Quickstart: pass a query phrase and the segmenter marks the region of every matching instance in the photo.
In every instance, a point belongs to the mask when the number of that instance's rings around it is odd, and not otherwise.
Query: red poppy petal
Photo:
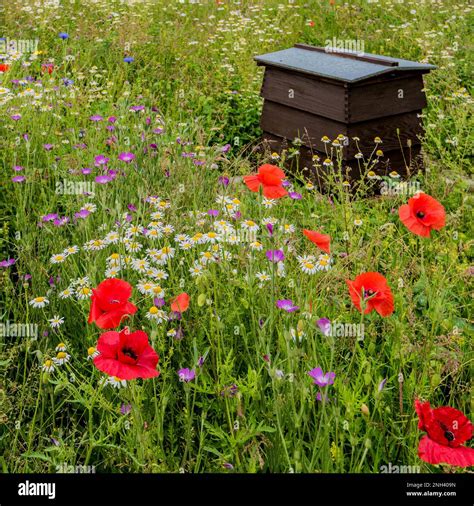
[[[285,178],[285,174],[283,170],[278,167],[274,165],[269,164],[265,164],[260,166],[258,170],[259,175],[263,177],[265,181],[269,182],[266,184],[278,184],[281,180]],[[272,180],[275,183],[271,183]]]
[[[442,445],[432,440],[426,435],[419,441],[418,454],[421,459],[429,463],[434,465],[443,463],[455,466],[464,467],[474,466],[474,449],[469,448],[462,446],[455,448]]]
[[[305,229],[304,228],[303,232],[305,236],[319,248],[323,251],[329,254],[330,252],[330,236],[328,235]]]
[[[100,314],[102,315],[95,322],[98,327],[102,329],[106,329],[117,328],[120,324],[122,320],[128,317],[128,314],[121,310],[117,310],[115,311],[111,311]]]
[[[171,306],[171,310],[175,312],[184,312],[188,309],[189,305],[190,298],[188,294],[187,293],[184,293],[180,294],[172,300]]]
[[[269,199],[278,199],[286,196],[288,193],[282,186],[278,186],[274,185],[276,186],[264,186],[263,193],[264,196]]]
[[[348,280],[346,280],[349,289],[349,293],[352,301],[355,306],[359,311],[360,312],[362,311],[361,306],[361,293],[355,285],[354,281]]]
[[[119,344],[119,333],[114,331],[110,331],[102,334],[99,338],[97,345],[97,349],[100,353],[102,357],[109,358],[116,357]]]
[[[408,230],[417,235],[424,237],[430,237],[430,228],[424,225],[417,219],[410,206],[405,204],[399,208],[399,215],[400,219],[404,225],[408,228]]]
[[[383,317],[386,317],[392,314],[394,310],[394,300],[393,296],[390,292],[386,292],[381,300],[377,296],[371,301],[374,308],[379,315]]]
[[[248,175],[243,178],[244,182],[250,190],[254,192],[258,192],[261,183],[257,175]]]
[[[101,314],[102,313],[97,302],[96,298],[97,297],[93,294],[91,298],[91,304],[90,311],[88,319],[88,323],[91,323],[97,320]]]

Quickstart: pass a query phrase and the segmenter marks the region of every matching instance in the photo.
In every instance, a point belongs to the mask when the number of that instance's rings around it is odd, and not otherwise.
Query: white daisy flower
[[[30,301],[29,300],[29,304],[35,308],[42,308],[49,304],[49,300],[45,297],[40,296],[35,298]]]
[[[53,361],[50,359],[46,359],[42,367],[43,372],[52,373],[55,369]]]
[[[121,270],[119,266],[114,266],[107,268],[104,273],[106,278],[115,278],[119,276]]]
[[[100,352],[94,347],[89,347],[87,351],[87,360],[92,360],[99,355],[100,355]]]
[[[153,283],[149,281],[141,281],[141,282],[137,284],[137,288],[140,293],[145,294],[149,294],[153,293],[154,283]]]
[[[78,300],[85,300],[91,297],[92,295],[92,290],[90,287],[86,286],[80,286],[76,288],[76,296]]]
[[[59,298],[64,299],[70,298],[70,297],[74,295],[74,290],[71,288],[66,288],[66,289],[60,292],[59,293]]]
[[[53,318],[48,320],[52,328],[57,328],[61,326],[64,322],[64,317],[62,317],[55,315]]]
[[[189,269],[189,273],[190,271],[192,277],[198,277],[202,275],[204,271],[204,270],[203,266],[198,263],[194,263],[192,267]]]
[[[67,254],[61,253],[59,254],[54,254],[50,259],[50,263],[55,264],[62,263],[66,260],[67,256]]]
[[[166,312],[162,310],[155,306],[152,306],[148,311],[145,316],[147,319],[155,321],[158,323],[161,323],[168,320]]]
[[[63,254],[67,255],[71,255],[75,254],[80,251],[78,250],[80,249],[77,245],[73,245],[66,248],[63,252]]]
[[[70,360],[70,356],[67,352],[63,351],[59,351],[56,356],[57,357],[53,358],[53,362],[57,365],[62,365],[66,363]]]
[[[106,385],[110,385],[114,388],[120,389],[121,388],[125,388],[127,385],[127,381],[114,376],[110,376],[105,380],[104,384]]]

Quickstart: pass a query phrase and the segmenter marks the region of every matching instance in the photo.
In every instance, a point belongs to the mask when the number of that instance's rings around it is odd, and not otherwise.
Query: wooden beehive
[[[324,135],[333,140],[340,134],[346,136],[346,142],[342,150],[342,158],[350,177],[357,177],[360,164],[354,156],[360,151],[367,158],[375,149],[374,139],[379,136],[383,141],[378,147],[384,154],[373,169],[379,173],[395,170],[403,175],[407,169],[407,163],[420,153],[420,136],[423,132],[420,115],[426,104],[422,75],[436,68],[432,65],[378,55],[328,52],[324,49],[297,43],[295,47],[255,57],[257,64],[266,67],[261,93],[265,100],[261,120],[265,139],[276,152],[296,138],[303,142],[299,152],[303,163],[311,161],[313,153],[325,159],[328,146],[321,141]],[[354,137],[359,139],[356,144]]]

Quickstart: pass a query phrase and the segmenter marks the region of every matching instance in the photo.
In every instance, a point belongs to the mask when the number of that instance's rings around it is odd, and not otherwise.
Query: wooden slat
[[[423,79],[421,75],[403,78],[362,86],[349,86],[348,91],[348,123],[352,123],[377,118],[421,110],[427,105],[426,98],[423,90]]]
[[[261,94],[266,99],[289,106],[293,108],[309,112],[342,122],[346,121],[345,100],[346,88],[341,85],[332,84],[311,78],[300,74],[283,71],[275,68],[267,67],[265,73]]]

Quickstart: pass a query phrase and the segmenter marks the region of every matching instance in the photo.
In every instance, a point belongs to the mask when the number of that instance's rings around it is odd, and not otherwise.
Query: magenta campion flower
[[[100,115],[91,115],[89,119],[94,122],[98,122],[103,120],[103,117]]]
[[[22,115],[21,117],[21,114],[15,114],[17,115],[12,115],[11,118],[13,121],[17,121],[21,119]]]
[[[12,182],[19,183],[24,182],[26,180],[25,176],[15,176],[11,178]]]
[[[231,148],[231,145],[229,144],[224,145],[221,149],[222,154],[223,153],[227,153]]]
[[[43,147],[46,151],[48,151],[52,150],[54,146],[51,144],[44,144]]]
[[[58,218],[58,214],[56,213],[50,213],[43,216],[42,216],[41,220],[44,222],[52,221]]]
[[[228,177],[224,176],[220,176],[218,179],[218,182],[224,186],[228,186],[228,185],[230,181]]]
[[[129,109],[130,111],[135,112],[143,111],[145,108],[145,106],[141,105],[137,105],[139,106],[131,106]]]
[[[0,267],[7,268],[15,264],[16,262],[16,260],[12,258],[9,258],[9,259],[1,261],[0,262]]]
[[[89,210],[85,209],[82,209],[78,212],[77,212],[74,214],[75,218],[85,218],[91,214]]]
[[[273,236],[273,232],[274,228],[272,224],[270,223],[269,222],[266,226],[266,227],[268,231],[270,236]]]
[[[108,122],[113,123],[115,123],[117,119],[115,116],[111,116],[108,118]]]
[[[164,131],[164,129],[162,128],[156,128],[155,130],[154,128],[152,132],[155,134],[161,135]]]
[[[126,415],[127,414],[132,410],[132,406],[129,404],[122,403],[120,408],[120,412],[122,415]]]
[[[317,367],[308,372],[308,375],[314,379],[314,383],[320,387],[325,387],[334,383],[334,379],[336,375],[334,372],[323,373],[323,370],[319,367]]]
[[[266,257],[272,262],[280,262],[284,260],[285,256],[284,257],[284,252],[281,250],[268,250],[266,253]]]
[[[88,175],[91,174],[92,170],[91,168],[86,167],[81,169],[81,173],[84,175]]]
[[[108,175],[100,175],[95,178],[95,182],[99,184],[106,184],[112,181],[113,179],[114,178]]]
[[[219,211],[217,210],[211,209],[207,211],[207,213],[210,217],[211,216],[217,217],[219,215]]]
[[[329,336],[331,332],[331,321],[327,318],[320,318],[316,323],[320,329],[324,336]]]
[[[281,300],[277,300],[276,305],[279,308],[284,310],[288,312],[293,312],[298,310],[299,306],[294,305],[293,301],[290,299],[285,299]]]
[[[178,374],[180,381],[188,382],[194,379],[195,377],[195,370],[193,369],[190,370],[189,368],[183,368],[178,371]]]
[[[13,165],[13,170],[17,172],[19,172],[25,169],[24,168],[23,166],[15,165],[14,167]]]
[[[298,200],[302,199],[302,195],[300,193],[296,192],[289,192],[288,195],[291,199]]]
[[[109,158],[103,155],[96,155],[94,159],[94,164],[97,166],[108,164]]]
[[[69,217],[65,216],[63,217],[59,217],[55,219],[54,220],[53,222],[55,226],[61,226],[65,225],[70,221]]]
[[[118,155],[119,160],[129,163],[135,159],[135,155],[133,153],[127,152],[123,152]]]

